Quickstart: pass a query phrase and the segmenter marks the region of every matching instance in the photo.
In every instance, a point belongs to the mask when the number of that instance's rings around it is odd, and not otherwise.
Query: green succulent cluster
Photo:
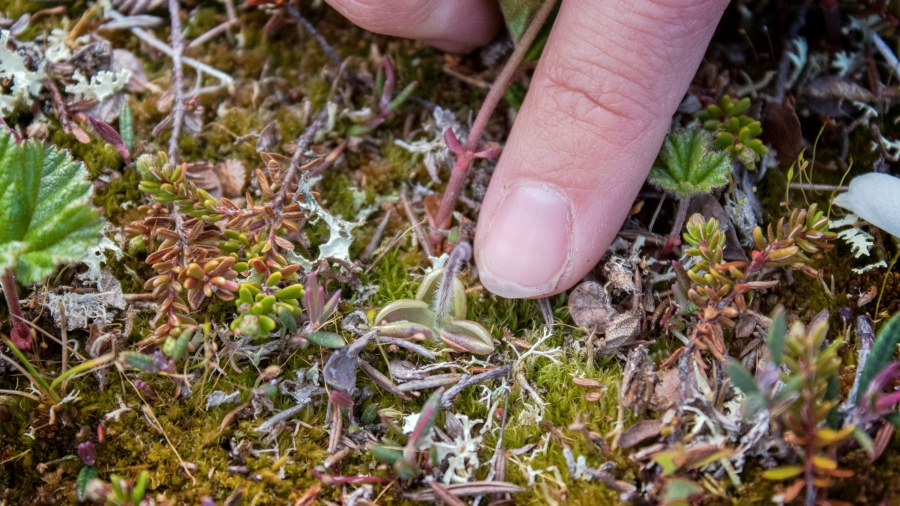
[[[739,100],[734,100],[728,95],[724,95],[718,104],[710,104],[706,110],[698,112],[695,116],[702,124],[705,129],[714,133],[715,139],[713,146],[717,149],[726,151],[732,158],[741,161],[749,170],[754,170],[761,156],[768,153],[768,148],[757,138],[762,132],[761,123],[743,114],[751,105],[750,99],[746,97]]]
[[[775,227],[770,224],[765,235],[761,227],[755,227],[753,234],[756,249],[750,252],[751,261],[724,261],[726,238],[715,218],[706,219],[700,214],[694,214],[687,221],[683,238],[687,246],[683,252],[693,259],[692,266],[686,270],[676,262],[677,283],[674,292],[682,308],[704,308],[711,302],[716,302],[730,297],[738,309],[745,309],[744,295],[755,290],[773,287],[777,282],[773,280],[765,280],[765,267],[791,267],[815,277],[819,274],[810,265],[814,259],[810,256],[834,246],[830,243],[837,235],[828,231],[827,217],[813,204],[807,209],[793,209],[787,219],[781,218]]]
[[[760,226],[756,227],[753,232],[754,243],[757,251],[752,252],[754,262],[764,262],[769,265],[781,267],[807,265],[812,261],[810,256],[818,253],[824,249],[829,249],[834,246],[828,242],[836,238],[837,234],[830,232],[828,219],[824,212],[817,209],[817,204],[813,204],[807,209],[794,209],[786,219],[782,217],[774,227],[769,223],[765,236]]]
[[[169,163],[167,155],[163,152],[159,152],[156,158],[149,155],[142,155],[136,162],[135,166],[142,176],[142,180],[139,184],[139,189],[144,193],[158,202],[165,203],[170,203],[182,214],[209,223],[214,223],[224,218],[215,211],[219,203],[214,197],[204,190],[197,188],[194,183],[185,179],[185,165],[175,166]]]
[[[734,285],[736,279],[742,279],[743,273],[734,265],[729,265],[730,269],[724,271],[730,275],[725,275],[719,267],[723,262],[725,242],[725,234],[721,231],[719,221],[713,218],[706,220],[699,214],[693,214],[686,224],[686,231],[683,235],[685,242],[692,247],[683,249],[685,254],[693,257],[694,264],[687,272],[688,277],[698,285],[711,287],[717,292],[719,297],[724,297]]]
[[[277,329],[280,325],[290,332],[296,332],[297,328],[295,317],[302,314],[300,299],[306,294],[301,283],[291,284],[298,279],[296,264],[272,273],[263,281],[263,274],[255,271],[250,277],[260,279],[241,283],[237,302],[238,315],[229,328],[242,335],[257,338],[264,338]]]

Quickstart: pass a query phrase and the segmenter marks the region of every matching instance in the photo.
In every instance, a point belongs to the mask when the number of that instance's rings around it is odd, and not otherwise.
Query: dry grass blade
[[[444,489],[454,496],[459,497],[501,494],[511,494],[524,492],[526,489],[522,487],[508,482],[492,481],[480,481],[475,482],[447,485]],[[435,495],[433,491],[426,490],[403,495],[407,498],[414,501],[435,501]]]
[[[295,502],[293,506],[310,506],[316,503],[319,493],[321,489],[321,483],[316,483],[311,487]]]
[[[408,396],[401,392],[391,380],[366,361],[361,359],[360,359],[357,366],[379,386],[404,400],[408,401],[411,400]]]
[[[425,379],[411,381],[401,384],[396,389],[402,392],[416,391],[436,388],[457,383],[465,376],[461,374],[451,373],[449,374],[436,375]]]
[[[452,494],[446,487],[439,483],[431,480],[428,484],[438,499],[448,506],[466,506],[464,502]]]

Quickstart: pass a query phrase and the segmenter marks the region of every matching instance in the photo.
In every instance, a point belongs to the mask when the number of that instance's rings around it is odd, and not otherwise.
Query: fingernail
[[[536,184],[515,186],[501,203],[480,239],[484,241],[479,250],[478,266],[483,284],[492,292],[505,297],[527,297],[542,296],[554,289],[567,264],[572,223],[570,206],[563,193],[553,185]]]

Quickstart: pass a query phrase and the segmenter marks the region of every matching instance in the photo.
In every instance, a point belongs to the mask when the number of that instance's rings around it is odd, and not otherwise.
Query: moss
[[[117,170],[123,167],[124,161],[116,148],[110,144],[96,137],[92,137],[91,142],[87,144],[80,143],[73,136],[66,134],[60,130],[56,130],[51,134],[50,141],[60,148],[69,150],[74,158],[83,162],[89,173],[91,179],[95,179],[102,174],[105,169]]]

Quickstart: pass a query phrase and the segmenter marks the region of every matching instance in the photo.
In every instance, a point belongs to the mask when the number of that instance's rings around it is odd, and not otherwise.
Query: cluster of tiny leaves
[[[775,227],[770,224],[765,235],[760,227],[754,228],[753,235],[756,249],[751,252],[751,261],[724,261],[725,236],[715,218],[706,219],[698,213],[688,219],[683,239],[688,246],[684,253],[693,258],[693,266],[678,277],[680,292],[702,309],[711,300],[715,301],[730,298],[740,306],[744,304],[743,294],[754,290],[773,286],[776,282],[764,280],[765,267],[792,267],[812,276],[819,274],[808,265],[814,260],[813,256],[822,250],[834,247],[829,242],[837,236],[828,230],[828,218],[813,204],[807,209],[793,209],[787,219],[781,218]]]
[[[754,170],[761,156],[768,153],[768,148],[757,138],[762,132],[761,123],[743,114],[750,108],[751,103],[749,98],[745,97],[739,100],[732,100],[730,96],[724,95],[718,104],[710,104],[707,109],[699,112],[695,116],[702,124],[705,129],[714,133],[715,137],[714,148],[724,150],[733,158],[740,161],[750,170]]]
[[[804,489],[814,497],[817,489],[830,487],[834,478],[853,476],[851,471],[839,469],[833,457],[835,447],[854,433],[854,424],[848,423],[842,427],[828,421],[840,398],[833,390],[841,360],[838,351],[845,342],[840,338],[828,343],[826,339],[828,325],[826,320],[807,328],[800,322],[795,322],[788,331],[784,312],[778,312],[769,328],[767,342],[770,352],[771,363],[764,364],[758,381],[738,363],[731,363],[728,372],[734,383],[747,396],[750,408],[766,407],[781,430],[786,431],[788,440],[798,449],[804,465],[785,465],[765,471],[763,477],[776,481],[794,480],[785,493],[795,497]],[[780,380],[782,386],[778,389],[776,380]]]
[[[278,235],[287,231],[296,231],[302,214],[298,204],[284,205],[284,198],[277,198],[269,178],[257,171],[264,202],[256,205],[249,194],[244,209],[226,199],[218,200],[186,179],[185,166],[173,167],[161,152],[156,158],[145,156],[138,160],[137,167],[143,177],[139,188],[154,200],[153,204],[141,208],[148,216],[126,228],[128,235],[156,249],[146,260],[158,273],[146,283],[146,289],[152,290],[161,308],[153,323],[157,336],[178,336],[186,327],[197,324],[187,313],[200,307],[205,298],[214,296],[225,301],[235,301],[237,316],[231,323],[232,329],[242,335],[261,338],[283,326],[290,331],[296,330],[295,316],[302,314],[300,299],[304,292],[299,280],[299,265],[289,263],[279,251],[293,249],[293,244]],[[270,159],[272,179],[278,179],[277,162]],[[228,219],[225,232],[209,224]],[[155,245],[156,238],[164,239],[160,245]]]

